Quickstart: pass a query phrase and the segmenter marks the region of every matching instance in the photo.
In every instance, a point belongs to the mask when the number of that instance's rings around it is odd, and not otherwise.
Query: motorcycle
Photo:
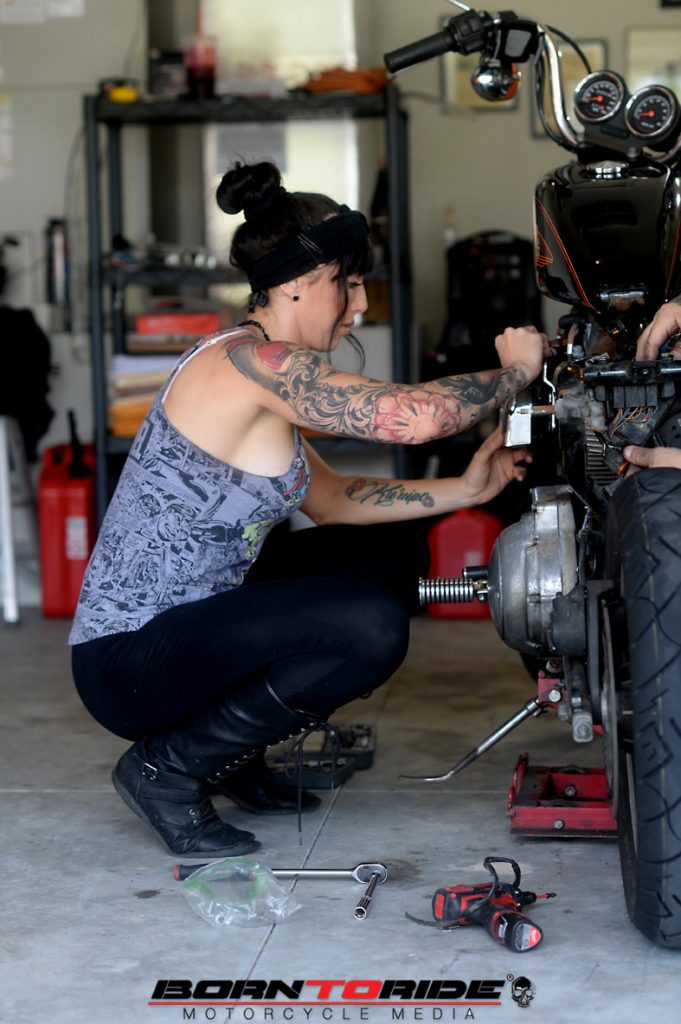
[[[609,800],[617,826],[625,899],[632,922],[649,939],[667,948],[681,949],[681,471],[669,468],[630,472],[622,452],[626,444],[681,447],[681,367],[664,348],[656,361],[636,361],[636,341],[660,305],[681,292],[681,104],[668,86],[651,84],[631,92],[623,76],[615,70],[592,70],[578,45],[562,32],[507,11],[494,15],[448,0],[461,10],[439,32],[384,55],[391,74],[450,51],[481,56],[470,82],[478,94],[502,102],[517,90],[520,64],[533,69],[537,113],[547,135],[571,157],[537,184],[534,203],[536,278],[542,293],[568,306],[541,379],[503,410],[507,445],[528,444],[534,425],[538,433],[543,484],[531,490],[531,509],[500,534],[487,567],[465,570],[462,580],[422,582],[422,602],[484,599],[501,638],[552,683],[451,771],[431,780],[451,777],[520,722],[551,707],[571,726],[575,742],[587,742],[602,733]],[[561,50],[571,46],[584,62],[584,76],[573,93],[574,115],[568,114],[561,79]]]

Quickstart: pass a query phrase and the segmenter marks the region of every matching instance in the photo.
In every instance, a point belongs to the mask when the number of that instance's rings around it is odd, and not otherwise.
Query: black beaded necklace
[[[265,340],[269,342],[271,339],[269,335],[263,326],[259,321],[252,319],[246,319],[238,324],[238,326],[253,326],[257,328],[262,334]]]

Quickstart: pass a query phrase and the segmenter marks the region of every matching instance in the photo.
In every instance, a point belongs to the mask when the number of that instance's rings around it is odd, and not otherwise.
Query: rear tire
[[[628,913],[636,927],[652,941],[666,948],[681,949],[681,472],[672,468],[637,472],[617,489],[609,510],[607,563],[615,583],[619,582],[625,613],[630,658],[616,657],[618,664],[626,667],[617,680],[619,731],[617,810],[621,865]],[[620,636],[619,643],[627,644],[627,636]]]

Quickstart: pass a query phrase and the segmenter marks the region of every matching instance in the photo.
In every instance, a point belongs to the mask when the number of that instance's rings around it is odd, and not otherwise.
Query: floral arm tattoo
[[[241,338],[224,345],[224,355],[244,377],[257,383],[284,401],[295,413],[300,425],[342,436],[404,444],[416,443],[457,433],[476,423],[527,384],[527,376],[514,367],[461,375],[413,385],[383,382],[369,378],[355,378],[359,383],[338,383],[345,375],[324,361],[317,353],[274,341],[255,341]]]

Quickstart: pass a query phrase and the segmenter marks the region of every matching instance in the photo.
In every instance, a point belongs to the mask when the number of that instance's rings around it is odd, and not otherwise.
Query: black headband
[[[261,292],[291,280],[308,272],[321,264],[326,264],[334,261],[360,244],[368,245],[369,229],[364,214],[342,206],[339,214],[303,230],[296,236],[286,240],[267,253],[254,264],[249,273],[249,281],[253,293]]]

